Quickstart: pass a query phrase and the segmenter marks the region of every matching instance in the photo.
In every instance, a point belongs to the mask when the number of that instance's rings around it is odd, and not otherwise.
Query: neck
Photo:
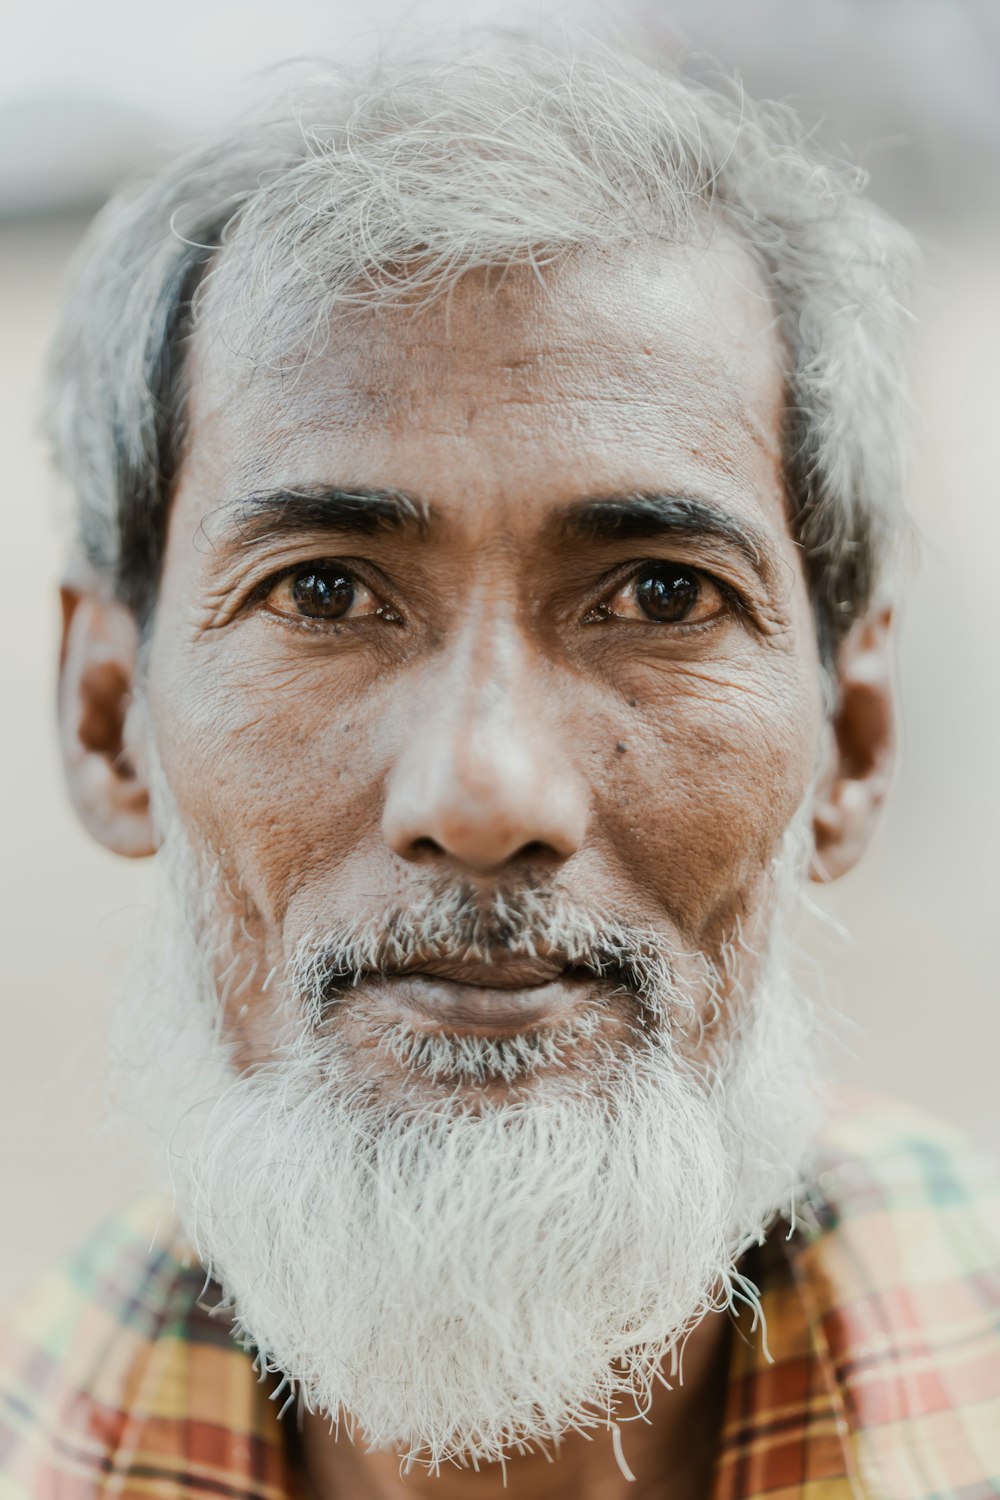
[[[397,1454],[365,1450],[360,1436],[352,1444],[342,1425],[338,1436],[330,1430],[329,1420],[317,1414],[304,1415],[301,1436],[301,1457],[309,1491],[319,1500],[464,1500],[572,1500],[640,1500],[669,1491],[672,1500],[708,1500],[725,1396],[730,1325],[724,1315],[714,1314],[703,1319],[685,1343],[682,1384],[672,1381],[670,1390],[659,1386],[646,1418],[620,1421],[621,1452],[632,1479],[623,1472],[610,1431],[598,1429],[587,1435],[568,1433],[554,1451],[514,1454],[503,1464],[485,1464],[476,1469],[444,1465],[437,1475],[416,1464],[405,1474]]]

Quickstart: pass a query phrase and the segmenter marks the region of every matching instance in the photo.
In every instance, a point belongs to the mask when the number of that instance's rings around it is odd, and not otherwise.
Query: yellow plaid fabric
[[[860,1500],[987,1500],[1000,1495],[1000,1189],[989,1168],[944,1129],[894,1105],[871,1103],[842,1112],[831,1126],[815,1190],[796,1229],[779,1222],[744,1268],[760,1289],[764,1321],[741,1315],[734,1328],[729,1387],[711,1500]],[[147,1200],[104,1227],[69,1268],[50,1276],[17,1308],[0,1341],[0,1500],[138,1500],[142,1497],[227,1497],[231,1500],[290,1500],[301,1492],[290,1438],[295,1422],[281,1419],[282,1392],[258,1379],[251,1356],[234,1342],[219,1308],[219,1291],[188,1256],[163,1206]]]

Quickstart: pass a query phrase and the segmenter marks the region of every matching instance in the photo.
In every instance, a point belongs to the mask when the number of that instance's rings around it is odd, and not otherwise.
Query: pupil
[[[636,594],[639,605],[650,618],[658,622],[675,623],[687,617],[696,605],[700,590],[695,574],[678,566],[658,566],[641,576],[637,584]]]
[[[291,592],[295,603],[305,615],[322,618],[336,618],[346,613],[354,599],[355,587],[351,578],[337,571],[312,569],[297,575]]]

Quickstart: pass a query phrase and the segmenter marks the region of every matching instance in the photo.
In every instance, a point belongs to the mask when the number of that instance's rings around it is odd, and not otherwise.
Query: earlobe
[[[811,878],[821,883],[836,879],[852,868],[868,845],[891,780],[895,757],[895,726],[891,642],[891,610],[885,606],[857,625],[844,642],[838,655],[836,678],[837,702],[832,718],[826,763],[817,788],[813,822],[815,853]]]
[[[63,625],[59,683],[60,740],[69,793],[77,813],[92,836],[113,852],[129,857],[143,857],[155,851],[148,790],[129,739],[129,713],[137,669],[139,636],[133,616],[123,605],[90,587],[82,588],[67,582],[61,590]]]

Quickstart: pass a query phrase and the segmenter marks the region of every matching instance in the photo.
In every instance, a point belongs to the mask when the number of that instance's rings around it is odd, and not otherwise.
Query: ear
[[[59,679],[59,723],[61,748],[70,799],[91,836],[113,852],[130,857],[143,857],[155,851],[148,792],[128,742],[129,711],[137,669],[139,638],[136,622],[127,607],[107,597],[94,580],[85,576],[66,580],[61,587],[62,633]]]
[[[884,605],[854,627],[839,649],[836,670],[837,695],[825,765],[819,779],[814,810],[815,857],[811,876],[820,883],[836,879],[851,869],[867,847],[890,782],[895,760],[895,717],[892,672],[891,632],[892,610]]]

